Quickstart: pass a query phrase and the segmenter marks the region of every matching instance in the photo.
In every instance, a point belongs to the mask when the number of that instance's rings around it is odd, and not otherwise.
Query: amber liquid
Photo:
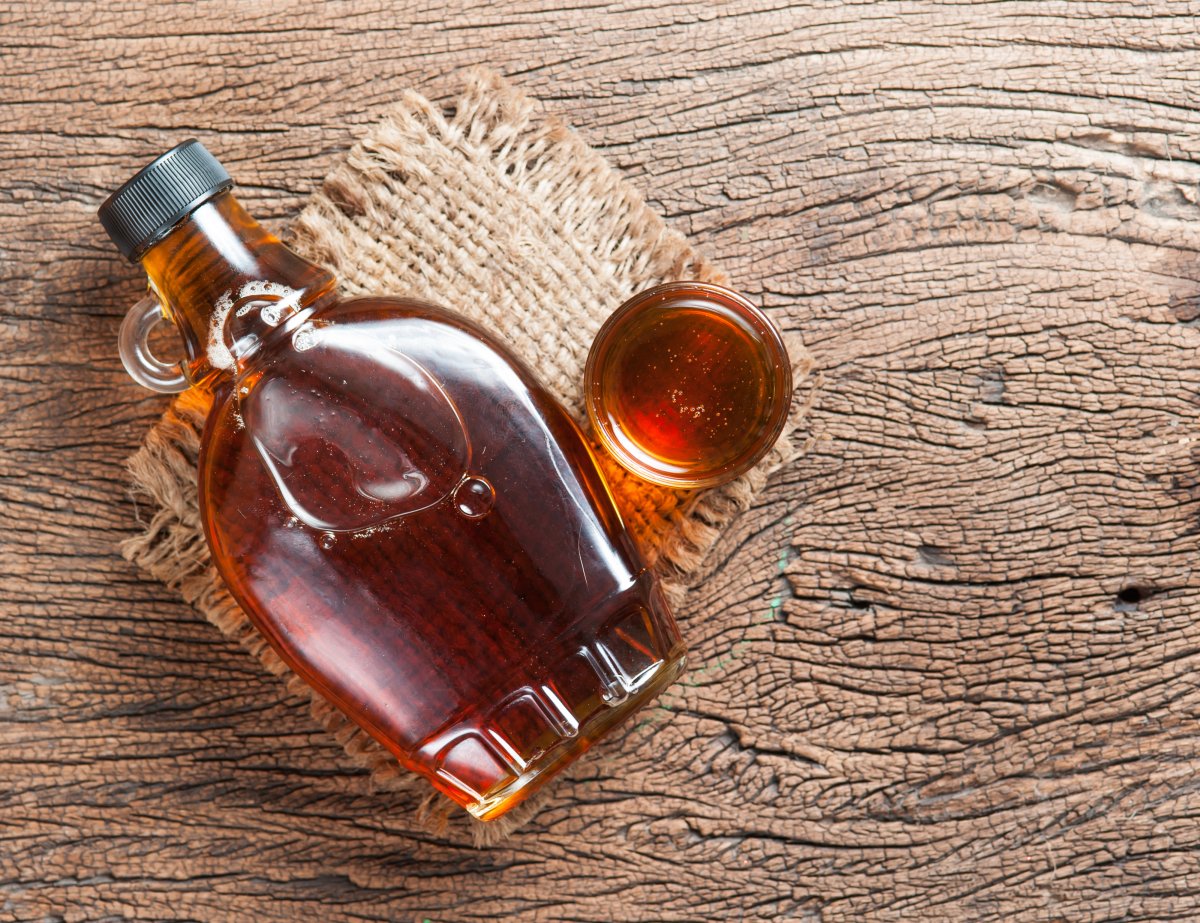
[[[594,426],[618,456],[635,471],[651,479],[678,479],[678,486],[696,486],[740,467],[757,448],[774,439],[790,396],[790,377],[777,335],[762,316],[748,315],[740,305],[722,302],[700,289],[691,294],[682,282],[665,296],[653,296],[622,316],[615,317],[616,327],[601,333],[589,371],[590,383],[589,403]]]
[[[683,646],[660,591],[625,530],[585,440],[564,410],[504,348],[454,314],[401,298],[340,301],[321,284],[311,304],[274,290],[223,301],[229,316],[226,341],[238,357],[236,375],[213,375],[200,358],[200,372],[216,388],[202,443],[199,486],[206,531],[217,568],[254,624],[289,665],[411,768],[481,818],[495,817],[524,797],[552,772],[669,683],[682,667]],[[219,282],[237,295],[244,273]]]

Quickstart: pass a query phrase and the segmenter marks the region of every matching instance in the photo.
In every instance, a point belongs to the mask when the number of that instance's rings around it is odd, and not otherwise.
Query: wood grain
[[[0,282],[0,505],[6,522],[0,563],[0,920],[1183,920],[1200,916],[1200,631],[1193,618],[1200,600],[1200,443],[1192,428],[1200,398],[1200,107],[1197,5],[1182,3],[631,3],[207,3],[169,7],[123,3],[0,3]],[[459,67],[487,62],[563,112],[786,328],[802,331],[827,380],[812,419],[812,448],[727,535],[682,621],[694,668],[647,722],[573,773],[567,793],[503,846],[477,852],[461,837],[418,834],[398,796],[375,793],[280,685],[164,589],[121,562],[114,545],[136,528],[121,466],[163,404],[126,380],[115,355],[115,328],[139,281],[102,236],[94,208],[131,169],[184,136],[201,136],[240,179],[243,201],[261,217],[286,218],[363,126],[406,86],[449,99]]]

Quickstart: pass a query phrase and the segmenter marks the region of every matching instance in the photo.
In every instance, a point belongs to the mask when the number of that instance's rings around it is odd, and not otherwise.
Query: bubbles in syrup
[[[452,498],[456,510],[463,516],[470,519],[480,519],[487,515],[495,503],[495,490],[487,479],[478,475],[473,475],[463,479],[455,490]]]
[[[326,532],[321,534],[318,543],[321,549],[328,551],[334,547],[336,543],[336,535]]]
[[[305,351],[317,345],[318,337],[316,329],[312,323],[306,322],[296,329],[292,336],[292,345],[295,350],[300,351]]]

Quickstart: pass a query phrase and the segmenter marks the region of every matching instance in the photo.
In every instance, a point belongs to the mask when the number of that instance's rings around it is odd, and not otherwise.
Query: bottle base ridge
[[[677,679],[686,667],[686,652],[681,649],[670,658],[658,662],[639,677],[636,685],[623,700],[597,708],[579,728],[575,735],[562,738],[558,744],[531,762],[510,782],[490,791],[474,802],[464,804],[465,809],[477,819],[487,821],[497,818],[530,796],[613,727],[644,707]]]
[[[687,654],[660,591],[656,586],[644,601],[611,618],[600,630],[580,633],[531,680],[510,691],[491,706],[451,722],[422,743],[414,755],[436,787],[478,819],[491,820],[518,804],[625,718],[645,706],[684,671]]]

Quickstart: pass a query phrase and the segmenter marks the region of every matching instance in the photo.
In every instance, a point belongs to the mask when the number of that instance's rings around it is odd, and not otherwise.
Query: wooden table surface
[[[0,3],[0,512],[0,920],[570,920],[1153,920],[1200,918],[1200,582],[1193,573],[1200,541],[1200,264],[1200,7],[1177,3],[788,3],[783,0],[392,3]],[[810,345],[826,384],[810,419],[812,446],[719,543],[716,569],[680,617],[693,650],[691,674],[664,699],[665,715],[584,764],[546,810],[504,845],[476,851],[460,836],[421,833],[403,797],[378,793],[282,686],[163,587],[135,573],[114,548],[137,528],[121,465],[164,404],[126,379],[114,350],[119,317],[140,287],[94,219],[99,201],[135,167],[183,137],[200,136],[222,156],[255,214],[282,223],[377,112],[408,86],[448,100],[463,67],[479,62],[502,71],[571,120],[667,216]]]

